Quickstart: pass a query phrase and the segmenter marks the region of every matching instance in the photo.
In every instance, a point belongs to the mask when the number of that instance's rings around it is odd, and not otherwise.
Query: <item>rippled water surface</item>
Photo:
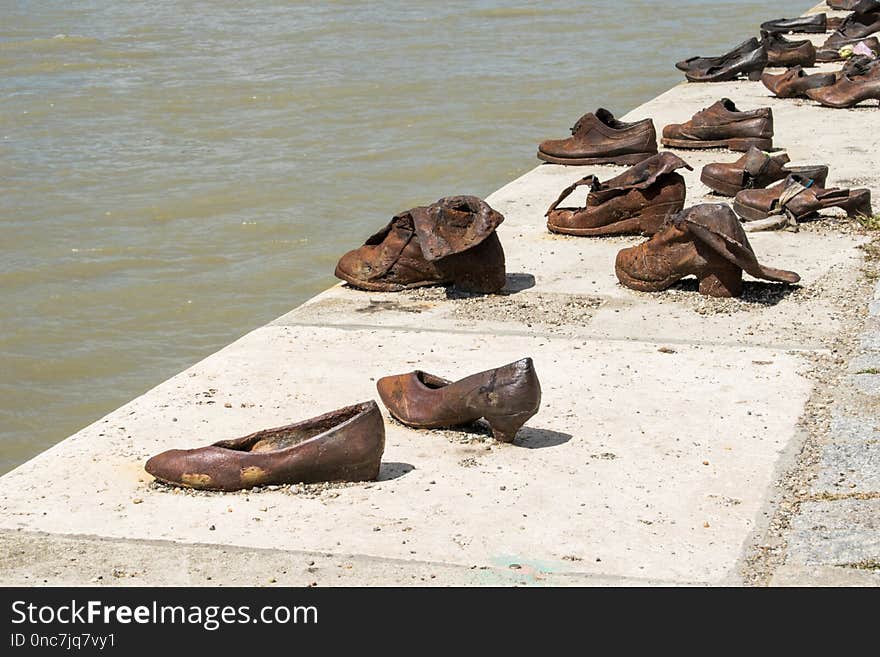
[[[333,282],[332,267],[340,252],[358,244],[397,211],[453,193],[487,194],[536,164],[535,144],[543,138],[563,136],[579,115],[603,105],[621,114],[680,80],[671,62],[692,54],[715,54],[749,36],[761,20],[800,13],[807,2],[554,0],[539,3],[386,1],[321,3],[175,0],[39,2],[0,0],[0,427],[0,473],[7,470],[253,328],[271,320]]]

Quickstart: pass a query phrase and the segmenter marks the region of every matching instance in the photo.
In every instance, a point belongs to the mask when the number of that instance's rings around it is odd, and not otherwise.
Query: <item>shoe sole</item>
[[[740,78],[740,76],[744,76],[750,81],[759,81],[767,64],[760,68],[750,70],[746,69],[736,70],[732,70],[710,77],[696,75],[689,72],[685,73],[686,78],[689,83],[714,83],[734,81]]]
[[[731,139],[710,141],[706,140],[683,140],[679,139],[661,138],[662,145],[673,148],[690,149],[698,149],[727,148],[734,151],[747,152],[752,145],[764,151],[772,149],[772,138],[735,138]]]
[[[428,281],[405,285],[385,283],[372,283],[358,280],[348,275],[343,271],[337,268],[334,273],[336,277],[346,282],[357,289],[375,292],[396,292],[423,287],[447,285],[452,282],[447,281]]]
[[[782,36],[792,34],[823,34],[828,32],[827,23],[825,27],[813,26],[806,28],[802,28],[782,30],[768,30],[762,26],[759,28],[762,30],[774,34]]]
[[[589,158],[562,158],[546,154],[539,150],[537,153],[537,158],[549,163],[565,165],[585,165],[608,164],[631,165],[637,164],[657,154],[656,152],[650,153],[639,153],[616,156]]]

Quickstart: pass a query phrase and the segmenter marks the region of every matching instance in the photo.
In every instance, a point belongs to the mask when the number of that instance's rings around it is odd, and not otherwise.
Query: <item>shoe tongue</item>
[[[592,113],[587,113],[578,119],[577,121],[571,129],[571,134],[575,135],[586,130],[597,120],[597,116]],[[599,109],[597,113],[604,112],[608,111]]]

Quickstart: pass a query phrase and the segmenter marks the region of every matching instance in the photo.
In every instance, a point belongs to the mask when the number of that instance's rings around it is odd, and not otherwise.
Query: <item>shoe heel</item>
[[[698,276],[699,284],[699,293],[710,297],[739,297],[742,293],[742,271],[738,266],[725,262],[717,265],[711,272]]]
[[[847,201],[839,206],[846,211],[848,216],[853,217],[873,217],[873,210],[871,204],[871,196],[869,190],[855,190]]]
[[[461,253],[449,257],[447,262],[444,266],[450,274],[454,286],[463,292],[479,294],[497,294],[504,288],[506,282],[505,261],[503,249],[496,233],[493,233],[478,245]]]
[[[772,138],[735,138],[727,140],[727,147],[731,150],[741,152],[746,152],[753,146],[765,151],[772,149]]]
[[[508,443],[512,442],[520,428],[536,413],[533,412],[527,412],[515,414],[490,417],[488,416],[484,418],[493,432],[493,436],[497,441]]]

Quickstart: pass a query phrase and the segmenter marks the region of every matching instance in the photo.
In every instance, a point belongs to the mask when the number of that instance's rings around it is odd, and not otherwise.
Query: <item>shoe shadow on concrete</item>
[[[537,449],[553,447],[566,443],[571,439],[573,435],[547,429],[543,429],[527,426],[523,426],[517,433],[512,446],[530,449]],[[492,436],[492,432],[485,420],[480,420],[469,427],[459,427],[466,432]]]
[[[510,445],[530,449],[537,449],[557,446],[566,443],[571,439],[572,435],[551,430],[523,426],[517,433],[514,442]],[[491,443],[492,432],[485,420],[481,419],[470,424],[447,429],[445,431],[453,431],[464,438],[468,435],[484,437],[490,440],[486,441]]]
[[[506,283],[499,295],[490,295],[478,293],[471,293],[462,291],[451,285],[446,288],[446,295],[448,299],[458,299],[489,296],[495,297],[512,295],[534,287],[536,283],[535,278],[532,274],[524,273],[508,273],[506,276]]]
[[[775,306],[797,290],[801,289],[801,285],[792,285],[780,283],[757,281],[743,281],[743,293],[738,299],[743,302],[751,304],[767,306]],[[694,278],[685,278],[669,288],[698,294],[698,281]],[[719,298],[717,302],[725,302],[729,299]],[[711,297],[703,297],[709,299]]]
[[[541,429],[525,426],[520,429],[513,444],[516,446],[528,449],[538,449],[558,446],[567,442],[572,438],[572,435],[547,429]]]
[[[506,284],[501,294],[514,294],[534,287],[536,283],[535,277],[531,274],[525,273],[508,273],[506,276]]]
[[[400,462],[385,462],[383,461],[380,466],[380,470],[376,481],[389,481],[404,476],[415,469],[415,468],[412,464]]]

